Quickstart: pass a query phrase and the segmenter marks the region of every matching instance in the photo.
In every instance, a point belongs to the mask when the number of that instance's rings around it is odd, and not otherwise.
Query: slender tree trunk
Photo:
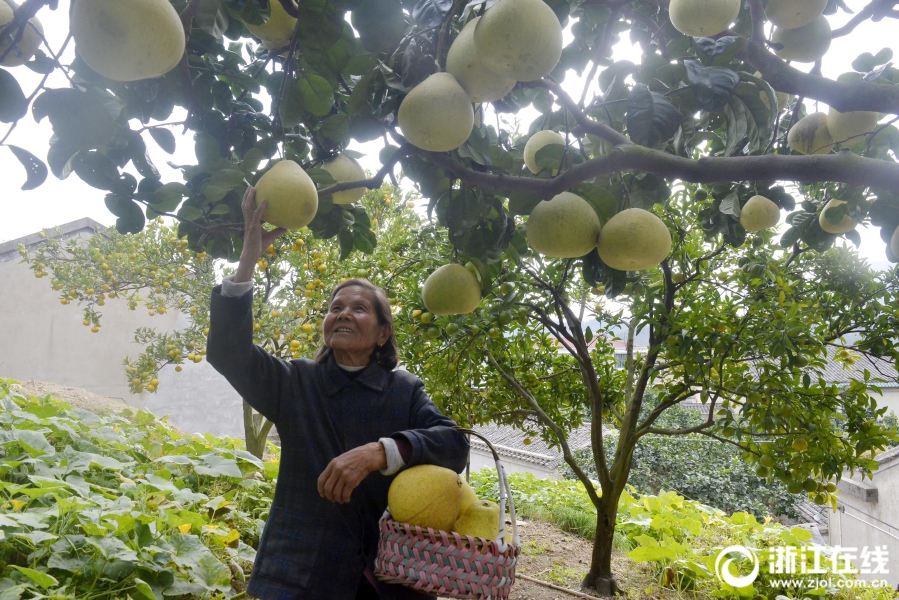
[[[252,407],[245,401],[243,402],[244,420],[245,442],[247,451],[260,459],[263,457],[269,432],[274,424],[258,413],[254,414]]]
[[[619,586],[612,571],[611,560],[613,548],[613,541],[617,515],[618,503],[621,493],[618,485],[607,494],[604,490],[601,504],[597,512],[597,523],[591,561],[591,567],[582,582],[582,591],[595,591],[596,595],[602,597],[614,597],[618,594],[625,595],[624,591]]]

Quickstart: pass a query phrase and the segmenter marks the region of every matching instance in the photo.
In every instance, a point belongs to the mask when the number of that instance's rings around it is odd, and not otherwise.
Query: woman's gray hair
[[[398,350],[395,337],[394,322],[390,305],[386,292],[366,279],[350,279],[336,286],[329,297],[328,307],[333,301],[335,296],[341,289],[352,286],[358,286],[368,291],[371,298],[379,326],[387,325],[391,326],[391,333],[387,341],[381,346],[375,348],[372,356],[381,367],[388,371],[394,370],[398,363]],[[320,363],[325,363],[333,353],[332,349],[325,345],[324,338],[315,356],[315,360]]]

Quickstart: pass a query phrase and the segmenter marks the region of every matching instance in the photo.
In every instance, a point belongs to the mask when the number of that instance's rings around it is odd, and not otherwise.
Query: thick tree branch
[[[552,180],[480,172],[466,167],[448,154],[414,150],[471,186],[482,186],[501,193],[524,193],[544,199],[548,199],[581,183],[602,175],[625,170],[650,172],[660,177],[678,179],[695,183],[712,183],[742,181],[791,181],[806,182],[825,181],[855,184],[899,191],[899,163],[861,157],[848,152],[826,155],[792,156],[774,155],[731,157],[708,157],[693,160],[629,143],[617,146],[608,154],[575,166]]]
[[[752,32],[752,42],[764,43],[765,39],[764,30],[765,17],[764,10],[761,0],[749,0],[749,5],[751,14]]]
[[[862,81],[847,83],[831,80],[817,75],[804,73],[788,65],[768,50],[764,45],[754,41],[747,41],[737,55],[739,59],[754,67],[775,90],[818,100],[842,112],[859,111],[869,111],[899,114],[899,85],[885,85]]]

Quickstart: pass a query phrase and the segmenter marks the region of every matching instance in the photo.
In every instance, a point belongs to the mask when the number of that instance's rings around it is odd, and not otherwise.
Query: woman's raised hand
[[[267,248],[280,236],[288,231],[283,228],[278,228],[267,232],[262,226],[262,216],[268,203],[264,198],[258,207],[256,203],[256,191],[254,187],[250,186],[244,195],[242,203],[242,210],[245,223],[243,248],[237,272],[233,279],[237,283],[250,280],[257,262]]]

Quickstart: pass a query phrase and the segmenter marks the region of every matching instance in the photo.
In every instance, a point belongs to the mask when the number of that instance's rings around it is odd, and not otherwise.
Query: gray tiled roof
[[[486,425],[473,428],[479,433],[487,437],[494,446],[501,457],[511,458],[543,467],[552,470],[559,466],[564,461],[560,447],[550,447],[542,440],[536,436],[527,436],[519,429],[506,425]],[[587,447],[591,445],[590,425],[585,425],[568,433],[569,448],[573,451]],[[489,454],[489,450],[484,442],[473,436],[471,440],[473,448]],[[525,437],[530,437],[531,441],[530,445],[524,445]]]
[[[811,502],[804,501],[795,503],[793,506],[804,522],[814,523],[818,525],[828,526],[828,518],[827,511],[829,507],[817,505]]]
[[[872,378],[882,379],[887,381],[876,384],[880,387],[899,387],[899,374],[893,364],[886,360],[877,358],[871,358],[865,355],[857,355],[857,362],[853,365],[844,367],[842,363],[832,360],[837,350],[833,348],[828,348],[828,360],[824,370],[824,377],[826,381],[833,383],[849,383],[852,377],[861,378],[866,368],[871,374]]]

